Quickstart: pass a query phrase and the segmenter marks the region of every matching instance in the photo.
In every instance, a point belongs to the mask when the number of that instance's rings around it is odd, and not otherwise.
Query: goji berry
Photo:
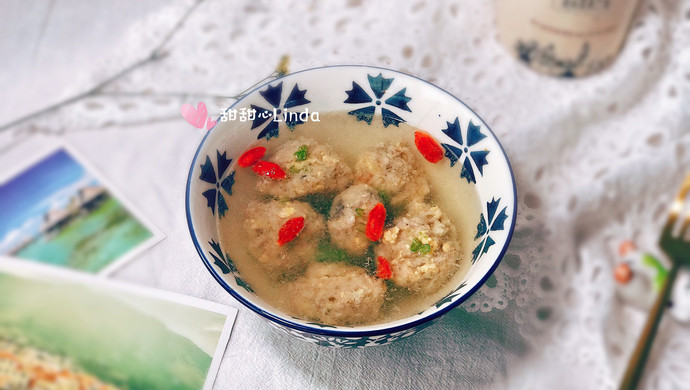
[[[264,161],[258,161],[252,166],[252,170],[259,175],[275,180],[280,180],[285,178],[286,174],[284,170],[277,164],[272,162]]]
[[[392,276],[392,272],[390,266],[390,264],[387,259],[381,256],[380,255],[377,259],[378,264],[377,267],[377,271],[376,276],[382,279],[390,279]]]
[[[266,152],[266,148],[261,146],[246,150],[239,158],[238,161],[238,165],[241,167],[248,167],[253,165],[263,158]]]
[[[372,241],[377,241],[382,237],[386,216],[386,211],[384,206],[382,203],[378,203],[368,214],[368,219],[366,224],[365,233],[368,238]]]
[[[305,224],[305,217],[296,217],[290,219],[286,221],[280,229],[278,234],[278,238],[277,242],[279,246],[281,246],[295,239],[303,229]]]
[[[421,153],[426,160],[432,163],[437,163],[443,158],[444,152],[442,147],[438,143],[435,139],[428,134],[420,131],[416,131],[414,135],[415,135],[415,145],[420,153]]]

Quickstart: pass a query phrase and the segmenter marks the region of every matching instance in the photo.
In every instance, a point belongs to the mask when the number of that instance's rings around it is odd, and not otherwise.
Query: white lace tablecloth
[[[113,277],[204,298],[240,309],[215,388],[382,389],[424,388],[615,389],[645,315],[620,303],[614,293],[612,273],[616,243],[633,237],[642,248],[652,252],[668,205],[690,163],[690,0],[644,0],[622,53],[610,69],[579,81],[556,79],[535,74],[518,63],[497,43],[492,2],[482,0],[450,1],[264,1],[176,0],[27,2],[7,0],[0,3],[0,128],[0,157],[3,170],[40,145],[64,140],[87,158],[168,236]],[[180,118],[180,104],[204,101],[212,114],[229,104],[231,96],[271,73],[283,53],[291,55],[291,71],[332,64],[368,64],[400,70],[428,80],[455,94],[483,116],[502,142],[514,167],[520,200],[517,229],[507,255],[493,277],[477,294],[420,335],[390,345],[362,350],[337,350],[314,346],[278,332],[234,300],[213,281],[194,251],[184,216],[184,189],[190,161],[203,134]],[[690,389],[690,325],[664,320],[645,376],[643,389]]]

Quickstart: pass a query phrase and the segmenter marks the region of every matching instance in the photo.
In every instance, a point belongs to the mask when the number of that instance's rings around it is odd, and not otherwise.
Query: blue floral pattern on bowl
[[[220,122],[205,137],[196,153],[188,178],[186,198],[187,218],[193,242],[204,264],[216,281],[241,303],[268,320],[270,324],[291,335],[319,345],[348,348],[382,345],[416,334],[468,298],[491,276],[507,249],[515,224],[517,194],[510,165],[502,148],[487,125],[462,102],[443,90],[417,78],[387,69],[361,66],[338,66],[306,70],[288,75],[257,88],[230,108],[236,109],[255,110],[256,115],[246,127],[230,122]],[[296,107],[321,112],[340,111],[350,114],[355,121],[363,121],[370,124],[379,119],[385,127],[406,123],[430,133],[442,146],[451,167],[459,164],[459,179],[475,187],[482,203],[487,206],[479,216],[470,271],[454,289],[427,310],[395,322],[359,327],[333,326],[303,320],[278,312],[256,295],[251,287],[242,277],[231,258],[222,250],[215,224],[228,213],[227,197],[232,196],[235,174],[233,162],[255,141],[270,142],[284,130],[297,131],[303,122],[297,118],[279,121],[274,117]]]
[[[411,112],[407,104],[412,99],[406,95],[406,88],[403,88],[391,96],[384,100],[383,99],[395,78],[384,78],[380,72],[378,76],[367,75],[369,85],[374,96],[374,99],[355,81],[352,82],[352,89],[346,92],[348,97],[343,103],[352,104],[363,104],[366,106],[348,112],[348,114],[356,117],[358,121],[364,121],[371,124],[374,117],[377,112],[377,107],[380,107],[380,113],[384,127],[387,127],[393,123],[396,127],[402,122],[406,121],[389,108],[395,107],[400,110]]]
[[[411,336],[417,334],[429,326],[433,324],[436,320],[426,322],[422,325],[412,328],[387,334],[367,337],[343,337],[323,335],[316,335],[309,333],[287,328],[273,324],[278,329],[290,335],[311,343],[322,346],[339,348],[356,349],[373,346],[385,345]]]
[[[441,144],[445,151],[445,155],[450,161],[451,168],[462,159],[462,168],[460,176],[469,182],[476,183],[476,177],[475,168],[482,176],[484,166],[488,164],[487,156],[491,151],[478,149],[478,144],[487,137],[481,131],[481,126],[474,124],[470,119],[466,133],[466,144],[464,141],[458,116],[453,122],[447,122],[447,128],[441,131],[456,142],[458,146],[445,143]]]
[[[249,293],[254,293],[254,291],[239,275],[239,273],[232,260],[227,254],[223,252],[219,243],[213,240],[208,243],[212,249],[212,250],[207,253],[215,260],[213,264],[217,266],[224,275],[230,273],[232,274],[237,285]]]
[[[487,203],[487,215],[485,219],[483,212],[480,216],[480,221],[477,227],[477,233],[474,240],[481,239],[481,241],[475,248],[472,253],[473,254],[472,261],[474,264],[481,256],[489,251],[490,247],[496,243],[490,236],[491,232],[494,232],[504,230],[505,220],[509,217],[506,213],[507,207],[505,207],[496,215],[501,198],[497,199],[499,200],[492,199],[492,201]]]
[[[266,89],[258,92],[272,108],[265,108],[262,106],[252,104],[251,108],[254,112],[255,116],[252,122],[252,130],[261,127],[264,123],[268,121],[268,123],[260,132],[257,138],[260,139],[265,138],[268,140],[279,136],[280,116],[285,118],[284,122],[291,131],[297,126],[304,122],[298,117],[293,117],[286,114],[290,109],[311,103],[305,97],[307,90],[300,90],[299,86],[295,84],[285,101],[281,105],[283,88],[283,81],[274,86],[268,85]]]
[[[232,195],[232,187],[234,184],[234,178],[235,172],[233,171],[223,179],[224,173],[232,163],[232,159],[228,159],[226,151],[222,154],[217,150],[217,174],[209,156],[207,154],[205,162],[201,167],[201,172],[199,176],[200,180],[216,187],[203,191],[202,195],[207,201],[207,205],[211,210],[214,215],[217,206],[219,217],[224,217],[228,207],[221,190],[225,191],[228,195]]]

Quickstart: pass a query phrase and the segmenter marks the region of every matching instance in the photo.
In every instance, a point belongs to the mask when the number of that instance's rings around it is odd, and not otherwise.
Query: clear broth
[[[462,281],[470,267],[477,222],[480,218],[481,208],[479,197],[473,185],[460,178],[460,163],[451,168],[446,158],[436,164],[427,163],[419,154],[415,153],[418,158],[418,164],[425,173],[431,188],[431,203],[437,205],[457,228],[461,250],[460,267],[453,277],[436,292],[428,295],[412,294],[400,289],[389,290],[383,309],[383,316],[365,325],[394,321],[405,318],[425,310],[446,295]],[[285,142],[298,138],[307,137],[329,145],[353,168],[360,152],[382,141],[395,143],[401,142],[416,151],[414,144],[414,128],[402,122],[398,127],[391,126],[384,128],[380,120],[374,120],[370,125],[343,112],[321,114],[319,122],[305,122],[291,131],[281,123],[280,136],[269,141],[261,140],[252,146],[265,146],[269,157]],[[221,246],[234,262],[242,277],[264,301],[281,311],[289,314],[288,299],[284,290],[284,282],[276,282],[248,252],[245,245],[249,236],[242,227],[245,207],[250,201],[266,197],[256,190],[256,182],[261,179],[249,169],[233,166],[236,171],[232,196],[226,197],[228,208],[226,215],[217,223]]]

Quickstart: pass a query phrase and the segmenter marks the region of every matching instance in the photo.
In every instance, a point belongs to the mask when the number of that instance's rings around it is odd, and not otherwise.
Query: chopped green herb
[[[349,257],[346,251],[336,247],[327,241],[324,240],[319,243],[316,255],[316,260],[319,262],[341,262],[348,261]]]
[[[431,247],[430,244],[424,244],[417,238],[415,238],[412,242],[410,246],[410,251],[414,253],[418,253],[425,254],[429,253],[431,251]]]
[[[315,211],[327,217],[329,216],[332,204],[333,198],[336,195],[329,193],[324,194],[322,193],[318,193],[314,194],[309,194],[305,196],[298,198],[298,200],[305,201],[309,203]]]
[[[365,215],[364,210],[360,208],[356,208],[355,211],[357,215],[361,217],[365,217]]]
[[[410,297],[413,293],[406,288],[397,285],[391,280],[389,279],[384,281],[387,287],[384,302],[382,306],[382,311],[388,314],[395,305],[395,303]]]
[[[294,154],[295,157],[297,161],[303,161],[307,159],[308,155],[308,149],[307,145],[301,145]]]
[[[392,280],[388,279],[384,280],[384,281],[387,287],[387,294],[391,294],[394,291],[398,291],[402,289],[396,285]]]
[[[390,198],[388,194],[385,190],[379,190],[378,193],[378,195],[381,199],[384,204],[390,202]]]
[[[375,246],[371,245],[364,256],[351,258],[349,262],[352,265],[363,267],[369,275],[375,275],[377,270],[378,263],[376,260],[376,256],[374,251],[374,247]]]
[[[293,273],[291,273],[287,272],[289,273],[284,273],[279,276],[279,280],[282,281],[286,282],[290,282],[294,281],[297,277],[297,275]]]
[[[423,244],[420,248],[419,252],[423,254],[426,254],[430,252],[431,250],[430,244]]]
[[[404,211],[404,206],[400,205],[393,206],[391,203],[391,199],[389,194],[384,190],[378,190],[378,195],[384,205],[386,212],[386,217],[384,227],[388,228],[392,227],[394,219]]]
[[[375,254],[373,249],[373,245],[369,247],[366,254],[361,256],[355,256],[349,255],[346,251],[335,246],[328,238],[325,238],[319,242],[316,254],[316,261],[326,263],[342,262],[351,265],[364,268],[369,275],[375,275],[377,270],[377,262],[375,259]]]
[[[415,253],[419,251],[422,244],[420,240],[416,238],[415,238],[411,244],[410,247],[410,251]]]
[[[289,167],[289,172],[293,173],[294,174],[299,173],[300,169],[299,169],[293,165]]]

